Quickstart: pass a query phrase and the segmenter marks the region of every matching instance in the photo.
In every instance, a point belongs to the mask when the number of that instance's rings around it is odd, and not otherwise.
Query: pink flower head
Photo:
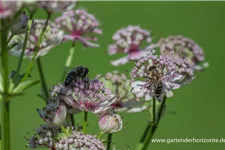
[[[0,19],[5,18],[12,16],[20,9],[22,5],[22,1],[0,1]]]
[[[125,53],[129,54],[128,55],[124,57],[117,60],[110,62],[115,66],[122,65],[128,62],[130,61],[128,60],[137,60],[142,57],[146,56],[154,51],[152,50],[157,46],[155,45],[151,45],[143,49],[144,48],[140,48],[144,41],[145,42],[149,44],[152,42],[151,36],[149,31],[142,29],[138,26],[127,26],[129,27],[118,30],[113,36],[113,40],[115,41],[115,44],[109,45],[108,51],[110,55],[111,55],[122,52]]]
[[[146,99],[144,100],[149,100],[153,97],[158,100],[161,101],[164,94],[168,97],[174,96],[171,90],[180,88],[183,84],[185,84],[193,79],[193,72],[192,68],[188,65],[186,61],[179,59],[173,59],[173,57],[169,55],[161,55],[160,57],[152,55],[149,55],[149,56],[142,58],[136,62],[136,64],[132,71],[131,72],[132,77],[136,77],[145,79],[143,80],[136,81],[132,83],[132,92],[138,97],[143,97]]]
[[[79,10],[73,11],[74,10],[68,11],[63,13],[63,15],[59,17],[55,20],[55,25],[56,23],[57,27],[62,29],[65,31],[66,35],[64,35],[64,40],[78,40],[86,46],[93,47],[99,47],[99,45],[92,42],[98,41],[96,40],[98,39],[94,36],[90,36],[90,34],[102,34],[102,30],[97,27],[99,27],[99,23],[96,19],[94,15],[88,13],[86,10],[82,9],[77,9]]]
[[[49,22],[49,23],[44,34],[44,37],[40,45],[36,58],[40,56],[42,56],[48,53],[50,49],[51,49],[61,42],[63,33],[62,31],[58,30],[53,23]],[[34,26],[33,24],[28,38],[27,47],[25,51],[24,57],[28,58],[32,58],[35,52],[35,48],[37,44],[38,40],[40,36],[41,30],[43,29],[45,22],[45,20],[35,20]],[[23,43],[26,35],[22,34],[21,35],[17,35],[13,37],[11,44],[18,43],[18,44],[9,51],[9,54],[16,56],[20,56],[22,51]]]
[[[63,101],[67,104],[69,109],[68,113],[74,113],[82,111],[89,111],[94,113],[99,114],[111,108],[111,104],[115,102],[117,99],[109,90],[104,87],[103,83],[96,79],[95,80],[91,80],[88,84],[80,80],[76,82],[74,86],[72,86],[72,89],[68,89],[68,88],[62,85],[60,86],[56,86],[53,88],[52,95],[56,95],[60,96],[61,101]]]
[[[40,7],[44,9],[50,13],[55,12],[61,12],[73,9],[75,7],[76,3],[76,1],[63,1],[53,0],[51,1],[39,1],[39,3]]]
[[[209,65],[205,61],[205,59],[203,49],[196,43],[192,40],[188,38],[179,35],[177,36],[170,36],[164,39],[163,39],[159,42],[160,44],[160,49],[162,54],[168,54],[173,53],[173,55],[175,58],[179,58],[186,59],[191,67],[192,67],[196,70],[202,70]]]
[[[99,75],[96,77],[102,82],[103,82],[106,87],[106,88],[110,89],[111,92],[118,97],[116,101],[112,104],[112,108],[116,111],[138,112],[144,111],[147,107],[144,103],[131,92],[131,84],[133,80],[132,79],[128,79],[126,75],[122,73],[120,74],[116,71],[112,72],[108,72],[105,76]]]

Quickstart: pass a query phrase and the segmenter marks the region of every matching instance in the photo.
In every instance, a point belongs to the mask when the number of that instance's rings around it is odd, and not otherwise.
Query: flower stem
[[[40,47],[40,45],[43,39],[44,35],[45,32],[49,21],[51,16],[51,14],[48,14],[48,16],[44,26],[41,32],[36,45],[34,50],[34,54],[30,63],[27,70],[25,75],[24,76],[22,80],[22,82],[26,80],[28,77],[30,73],[30,71],[31,71],[36,58]]]
[[[158,117],[156,122],[154,123],[153,121],[153,124],[150,129],[147,137],[146,138],[146,139],[143,146],[142,150],[146,150],[147,149],[149,144],[150,144],[151,140],[153,137],[160,121],[163,111],[163,110],[165,106],[166,98],[167,98],[165,95],[161,103],[158,113],[157,117]]]
[[[49,95],[48,90],[46,82],[43,71],[40,58],[41,57],[37,58],[37,62],[38,70],[40,76],[42,87],[42,91],[44,95],[44,97],[46,100],[47,102]]]
[[[13,37],[15,35],[13,34],[12,33],[7,41],[7,43],[9,43]]]
[[[22,64],[25,51],[25,50],[27,46],[27,44],[29,32],[32,26],[32,23],[30,27],[29,25],[28,28],[27,28],[24,41],[21,54],[19,60],[16,71],[16,76],[15,74],[14,82],[16,80],[20,72],[20,71]],[[30,16],[30,20],[32,20],[33,16],[34,15]],[[17,86],[16,84],[15,86]]]
[[[136,150],[140,150],[143,146],[145,140],[147,136],[152,124],[151,123],[147,123],[147,125],[140,140],[137,146],[136,145]]]
[[[83,128],[83,132],[85,135],[87,130],[87,126],[88,112],[87,111],[84,111],[84,119]]]
[[[7,41],[8,29],[4,29],[6,30],[1,31],[1,49],[2,65],[1,72],[3,72],[3,90],[1,104],[1,135],[2,145],[1,149],[4,150],[10,150],[10,130],[9,113],[9,109],[8,90],[8,56],[7,45]],[[6,24],[5,20],[1,20],[1,26],[5,28]]]
[[[71,67],[71,62],[72,64],[73,57],[75,50],[75,44],[76,46],[75,42],[76,41],[74,41],[71,46],[70,51],[69,49],[69,54],[66,61],[65,68]],[[61,81],[64,81],[65,77],[67,73],[67,70],[64,70],[63,75],[62,73]]]
[[[110,150],[112,141],[112,133],[110,133],[108,134],[107,145],[107,150]]]

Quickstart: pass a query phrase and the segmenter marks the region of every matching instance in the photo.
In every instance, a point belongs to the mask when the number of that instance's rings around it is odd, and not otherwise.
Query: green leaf
[[[41,82],[39,81],[41,80],[34,80],[36,81],[28,80],[30,81],[26,81],[18,85],[12,92],[12,94],[20,94],[21,93],[28,88],[30,88],[30,87],[35,85]]]

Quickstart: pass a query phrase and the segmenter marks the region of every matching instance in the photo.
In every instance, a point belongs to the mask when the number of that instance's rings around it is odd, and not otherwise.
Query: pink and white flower
[[[0,1],[0,19],[5,18],[12,16],[20,9],[22,5],[22,1]]]
[[[193,40],[180,35],[176,36],[170,36],[164,39],[161,39],[159,43],[160,45],[160,49],[162,54],[168,54],[173,53],[173,55],[175,58],[179,58],[186,59],[191,67],[192,67],[196,70],[202,70],[208,66],[208,64],[209,63],[205,62],[205,58],[203,49],[196,43]]]
[[[76,3],[76,1],[72,0],[74,1],[63,1],[54,0],[50,1],[40,1],[38,2],[40,6],[40,7],[44,9],[50,13],[55,12],[61,12],[73,9],[75,7]]]
[[[115,41],[115,44],[113,44],[109,45],[108,51],[110,55],[112,55],[118,53],[127,53],[128,55],[117,60],[110,62],[115,66],[121,65],[125,64],[131,60],[137,60],[142,57],[146,56],[149,54],[154,52],[154,48],[157,47],[157,44],[151,44],[152,41],[151,36],[149,31],[143,29],[138,26],[131,26],[131,25],[126,28],[121,29],[116,32],[113,36],[113,40]],[[144,43],[142,42],[146,42],[148,45],[147,47],[143,48],[140,46]]]
[[[59,30],[53,23],[49,22],[45,31],[43,39],[38,50],[36,58],[42,56],[46,55],[49,51],[50,50],[62,41],[62,39],[63,31]],[[41,31],[45,25],[46,20],[35,20],[33,25],[32,25],[28,39],[27,45],[24,56],[26,58],[31,58],[34,56],[37,43],[39,39]],[[20,57],[25,37],[24,33],[13,37],[11,44],[18,43],[18,44],[9,51],[9,54]]]
[[[136,78],[141,78],[145,80],[139,80],[132,83],[132,92],[138,97],[142,97],[146,99],[144,100],[151,100],[153,97],[160,101],[161,101],[164,95],[168,97],[174,96],[172,90],[180,88],[183,85],[193,80],[193,71],[191,67],[189,66],[187,62],[181,59],[177,59],[175,60],[172,56],[168,55],[161,55],[160,57],[152,55],[148,55],[150,56],[142,58],[141,59],[137,61],[135,66],[131,72],[131,75]]]
[[[97,37],[90,34],[98,34],[98,35],[102,34],[102,30],[100,29],[99,28],[99,23],[95,17],[94,15],[88,13],[86,10],[82,9],[77,9],[79,10],[73,11],[74,10],[68,11],[63,13],[63,15],[57,18],[56,17],[55,23],[57,27],[65,31],[64,40],[70,40],[74,41],[78,40],[79,41],[84,45],[90,47],[99,47],[99,45],[93,42],[97,41]]]
[[[120,131],[123,127],[123,122],[121,116],[117,114],[114,113],[110,113],[109,112],[101,114],[98,122],[101,133],[112,133]]]
[[[62,101],[68,105],[68,113],[77,113],[81,111],[89,111],[96,114],[100,114],[110,109],[111,109],[111,105],[118,99],[110,91],[109,89],[105,88],[103,83],[96,79],[95,80],[91,80],[87,86],[85,82],[84,82],[80,80],[74,83],[76,85],[73,85],[71,89],[69,89],[63,85],[55,86],[52,91],[51,95],[58,96],[60,97],[60,101]]]

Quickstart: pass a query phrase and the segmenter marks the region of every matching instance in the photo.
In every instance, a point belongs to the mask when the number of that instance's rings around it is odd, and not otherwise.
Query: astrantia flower
[[[102,142],[94,136],[90,135],[85,135],[78,131],[77,131],[73,128],[69,127],[65,128],[63,127],[62,129],[57,127],[58,126],[45,125],[36,130],[36,135],[34,136],[29,140],[28,147],[34,148],[43,147],[50,148],[53,150],[82,150],[86,149],[91,150],[106,150],[106,149]]]
[[[6,18],[11,16],[15,14],[21,7],[22,5],[22,1],[0,1],[0,19],[2,18]]]
[[[50,13],[55,12],[61,12],[73,9],[75,7],[76,1],[58,1],[54,0],[52,1],[39,1],[39,5],[44,9]]]
[[[117,60],[110,62],[115,66],[122,65],[126,63],[130,60],[137,60],[142,57],[148,55],[148,54],[153,52],[153,50],[156,45],[153,44],[145,48],[140,48],[144,41],[145,42],[149,44],[152,42],[151,36],[149,31],[141,29],[139,26],[127,26],[129,27],[118,30],[113,36],[113,40],[115,41],[115,44],[110,45],[108,49],[109,54],[111,55],[122,52],[125,53],[129,54],[128,55],[124,57]]]
[[[28,21],[29,19],[25,12],[24,11],[21,15],[13,25],[11,29],[11,34],[13,35],[22,34],[26,32],[28,25]]]
[[[45,109],[44,107],[43,110],[37,109],[38,112],[41,118],[47,123],[53,123],[59,125],[63,125],[67,122],[65,122],[67,113],[66,111],[66,107],[63,103],[59,103],[59,101],[55,100],[56,101],[51,100],[53,101],[49,101]]]
[[[193,78],[193,71],[184,60],[178,59],[174,60],[172,56],[168,55],[161,55],[160,57],[152,55],[148,55],[150,56],[142,58],[136,62],[136,66],[134,68],[131,72],[132,77],[137,77],[145,79],[146,80],[140,81],[136,81],[132,83],[132,92],[138,97],[144,97],[146,101],[147,100],[151,100],[153,96],[158,100],[161,101],[161,100],[164,94],[168,97],[174,96],[171,90],[180,88],[185,82],[186,84],[188,80],[192,80]]]
[[[63,32],[57,28],[55,26],[53,23],[49,22],[49,23],[44,34],[44,36],[39,48],[38,51],[36,58],[40,56],[42,56],[48,53],[48,51],[61,42],[62,38]],[[35,52],[35,47],[37,44],[38,40],[40,36],[41,30],[43,29],[45,22],[45,20],[35,20],[34,26],[33,24],[28,38],[27,47],[25,51],[24,57],[28,58],[32,58]],[[19,43],[9,51],[9,54],[16,56],[20,56],[20,54],[21,54],[25,36],[24,34],[22,35],[18,35],[14,36],[11,43]]]
[[[121,116],[117,114],[113,113],[104,113],[100,115],[100,118],[98,122],[100,129],[102,133],[111,133],[120,131],[123,127],[123,124]]]
[[[71,109],[76,112],[81,111],[88,111],[99,114],[100,113],[105,111],[111,108],[111,104],[115,102],[117,99],[110,91],[110,90],[104,87],[103,83],[96,79],[97,80],[91,80],[88,84],[80,80],[74,83],[74,87],[73,85],[71,89],[62,85],[60,86],[55,86],[51,94],[56,96],[56,95],[60,96],[62,101],[63,101],[72,108]]]
[[[97,37],[89,34],[102,34],[102,30],[97,27],[99,27],[99,23],[93,15],[88,13],[86,10],[82,9],[79,9],[75,11],[70,11],[64,12],[62,16],[58,17],[55,22],[58,28],[62,29],[65,31],[64,40],[74,40],[72,41],[78,40],[86,46],[93,47],[97,47],[100,45],[93,43],[93,42],[97,41]]]
[[[162,54],[168,54],[173,53],[173,56],[176,58],[182,58],[187,60],[189,64],[190,65],[196,70],[201,70],[208,66],[208,63],[205,62],[204,52],[200,46],[192,40],[188,38],[181,36],[170,36],[161,40],[160,49]]]
[[[140,112],[146,109],[147,109],[147,107],[139,98],[135,97],[133,93],[131,91],[131,85],[132,79],[128,79],[124,73],[120,74],[116,71],[112,72],[114,73],[108,72],[105,76],[99,75],[97,77],[98,79],[103,82],[106,87],[106,88],[110,89],[110,91],[118,97],[116,101],[112,104],[112,108],[116,111],[138,112]]]

